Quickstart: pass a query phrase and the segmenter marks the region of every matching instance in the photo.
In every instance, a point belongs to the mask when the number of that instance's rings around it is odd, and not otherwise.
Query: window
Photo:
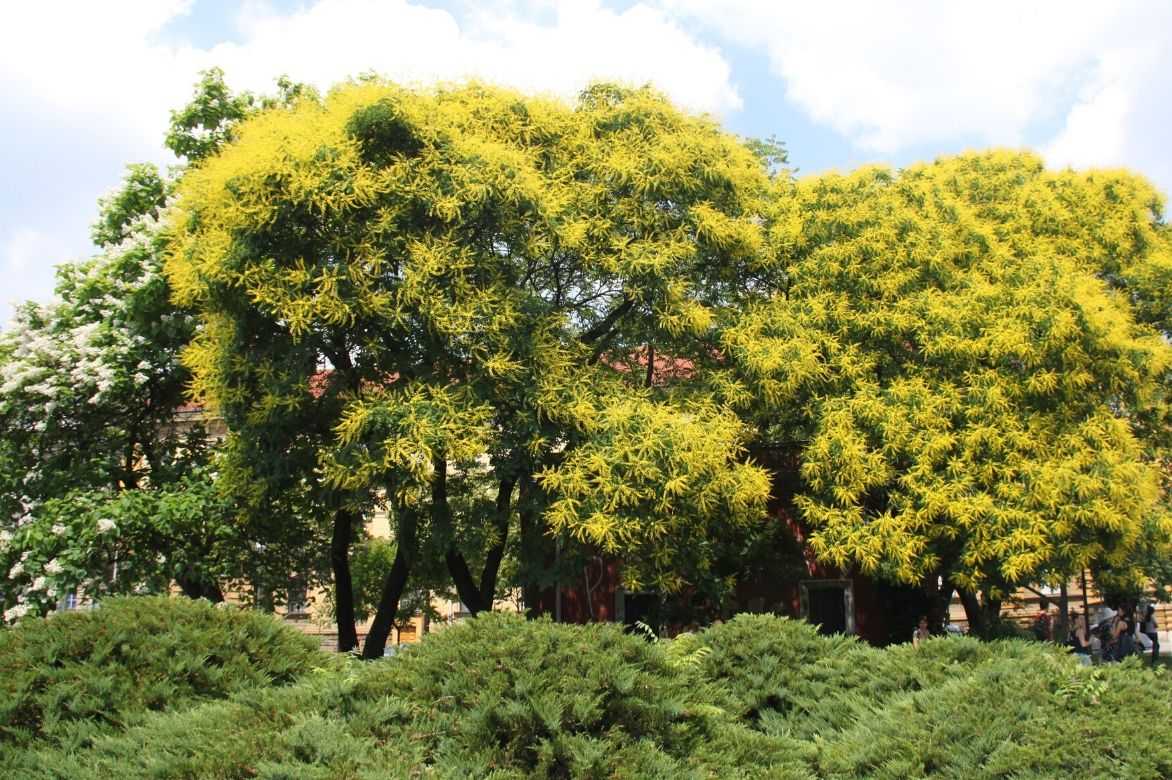
[[[308,617],[309,609],[307,591],[304,580],[295,577],[290,583],[288,588],[286,606],[286,617],[295,619]]]

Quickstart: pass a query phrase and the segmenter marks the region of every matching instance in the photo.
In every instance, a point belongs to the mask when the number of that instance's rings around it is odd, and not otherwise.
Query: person
[[[1075,655],[1083,665],[1091,665],[1091,643],[1085,618],[1081,617],[1075,610],[1071,615],[1072,628],[1069,641]]]
[[[1155,667],[1158,661],[1159,649],[1158,627],[1155,614],[1155,608],[1154,604],[1149,603],[1146,608],[1142,624],[1141,631],[1151,640],[1151,666]]]
[[[1035,638],[1039,641],[1049,641],[1052,636],[1052,625],[1048,607],[1048,603],[1043,600],[1041,604],[1041,610],[1038,614],[1035,620],[1032,628]]]
[[[917,627],[913,634],[913,647],[919,647],[921,643],[930,637],[929,625],[927,616],[920,616]]]
[[[1113,660],[1114,648],[1113,630],[1117,613],[1113,610],[1107,608],[1100,614],[1100,618],[1094,629],[1100,644],[1101,657],[1102,661],[1107,662]]]
[[[1120,642],[1119,638],[1122,631],[1122,615],[1123,609],[1121,605],[1119,609],[1114,611],[1110,618],[1106,633],[1106,645],[1104,651],[1104,661],[1113,662],[1120,660],[1119,647]]]
[[[1121,661],[1133,654],[1135,646],[1134,630],[1135,632],[1134,612],[1126,605],[1122,605],[1115,618],[1111,633],[1113,644],[1112,660]]]

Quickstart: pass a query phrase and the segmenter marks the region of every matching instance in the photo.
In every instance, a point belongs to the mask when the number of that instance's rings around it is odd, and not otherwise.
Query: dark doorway
[[[623,623],[628,630],[634,629],[637,622],[645,625],[658,635],[661,627],[660,604],[660,596],[656,593],[623,593],[624,608]]]
[[[811,590],[809,597],[810,601],[808,620],[813,623],[818,624],[820,632],[826,634],[845,633],[846,619],[843,589],[831,587]]]
[[[819,631],[824,634],[855,634],[855,624],[853,612],[853,596],[850,582],[845,580],[809,580],[801,583],[801,616],[809,622],[819,626]]]

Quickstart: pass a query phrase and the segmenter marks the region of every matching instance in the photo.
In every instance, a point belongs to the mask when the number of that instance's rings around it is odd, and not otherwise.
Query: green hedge
[[[93,736],[140,720],[146,712],[180,708],[201,700],[226,697],[232,693],[261,686],[285,684],[330,661],[313,640],[263,614],[181,598],[139,597],[108,599],[97,609],[56,614],[41,620],[24,620],[15,627],[0,630],[0,743],[19,744],[48,739],[70,749],[85,745]]]
[[[89,749],[70,751],[46,742],[7,752],[8,777],[131,778],[545,778],[986,778],[1097,777],[1160,778],[1172,776],[1172,679],[1134,663],[1084,668],[1059,649],[1035,643],[936,639],[920,647],[876,649],[847,638],[824,638],[803,622],[747,615],[697,634],[654,644],[610,625],[568,626],[501,615],[485,615],[437,633],[386,662],[329,664],[286,687],[255,687],[186,710],[148,714],[124,730],[95,737]]]
[[[1010,659],[1024,665],[1037,664],[1055,656],[1054,647],[1028,642],[982,642],[969,638],[934,639],[915,649],[910,643],[879,650],[848,636],[823,637],[808,623],[770,616],[743,615],[730,622],[675,641],[703,651],[702,677],[718,685],[727,697],[727,705],[740,722],[768,733],[793,735],[805,739],[850,727],[855,721],[868,719],[890,704],[892,698],[941,685],[950,680],[970,674],[981,665],[996,659]]]
[[[102,778],[114,773],[121,777],[235,778],[239,777],[302,778],[414,777],[426,766],[438,777],[626,777],[687,776],[689,760],[725,716],[702,705],[676,659],[659,647],[609,625],[567,626],[500,615],[487,615],[435,634],[391,660],[373,663],[352,662],[347,669],[318,674],[290,688],[249,691],[223,702],[152,718],[118,736],[95,740],[93,749],[69,755],[59,750],[29,751],[17,757],[16,769],[30,777]]]

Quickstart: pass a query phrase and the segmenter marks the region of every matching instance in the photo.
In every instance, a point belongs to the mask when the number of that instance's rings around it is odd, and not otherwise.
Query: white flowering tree
[[[88,260],[59,266],[54,299],[47,303],[25,303],[0,338],[0,439],[4,508],[8,526],[4,536],[6,558],[19,557],[9,568],[5,595],[10,618],[51,602],[68,585],[77,585],[83,577],[59,556],[39,560],[57,549],[93,547],[100,537],[116,532],[116,520],[86,529],[59,520],[84,516],[61,505],[92,505],[144,486],[148,482],[163,484],[171,480],[180,446],[166,426],[181,398],[185,378],[176,356],[193,331],[187,318],[171,308],[159,273],[156,220],[166,198],[166,184],[154,166],[132,166],[121,189],[105,200],[93,236],[101,252]],[[77,554],[66,556],[76,564]]]
[[[0,589],[6,621],[47,611],[69,594],[92,599],[111,592],[165,591],[174,581],[188,596],[220,599],[224,581],[245,581],[268,593],[293,571],[312,574],[319,566],[305,551],[323,549],[312,524],[296,506],[237,506],[215,487],[217,455],[203,430],[175,426],[176,411],[184,403],[189,376],[178,356],[194,334],[194,319],[171,303],[169,286],[161,271],[164,240],[158,222],[168,200],[170,181],[151,165],[132,165],[120,187],[102,200],[92,236],[98,251],[91,259],[59,265],[54,298],[48,303],[24,303],[0,337],[0,570],[6,574]],[[228,97],[219,73],[211,72],[199,83],[194,102],[174,115],[167,143],[178,155],[193,162],[230,136],[230,127],[250,108],[252,97]]]
[[[90,260],[59,266],[55,298],[46,304],[24,303],[0,339],[0,408],[8,460],[5,476],[21,478],[7,498],[19,493],[32,501],[79,484],[136,487],[144,472],[160,468],[152,445],[158,429],[169,418],[186,380],[177,363],[177,350],[190,338],[191,324],[167,304],[165,286],[158,274],[155,219],[165,196],[165,184],[152,166],[132,166],[123,191],[106,200],[103,219],[95,233],[102,251]],[[122,196],[129,190],[152,190],[151,209],[127,220],[115,235],[106,229],[108,213],[126,202]]]
[[[176,582],[187,596],[222,600],[221,586],[232,581],[244,587],[243,595],[265,601],[264,588],[287,583],[293,567],[321,568],[305,560],[305,550],[320,549],[322,541],[313,537],[311,524],[284,523],[268,528],[237,508],[219,489],[209,466],[193,465],[186,473],[171,483],[121,490],[81,489],[43,501],[18,526],[0,532],[5,547],[0,562],[8,571],[5,618],[10,622],[30,613],[43,614],[71,595],[90,602],[110,594],[165,592]],[[308,533],[297,535],[297,529],[308,529]]]

